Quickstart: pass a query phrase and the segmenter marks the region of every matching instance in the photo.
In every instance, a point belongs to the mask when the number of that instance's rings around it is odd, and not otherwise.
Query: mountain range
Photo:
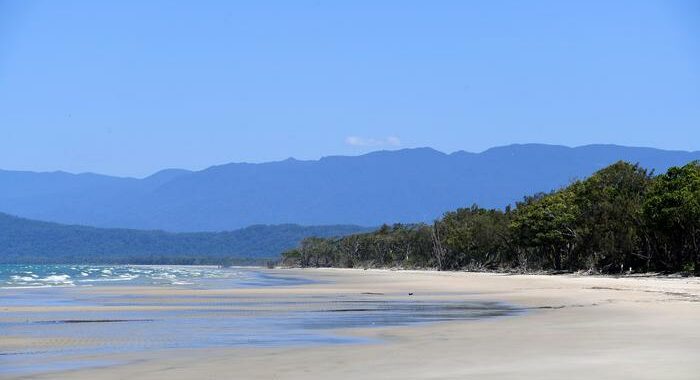
[[[0,171],[0,211],[28,218],[63,223],[95,226],[173,231],[223,231],[259,224],[283,224],[320,225],[343,224],[374,226],[384,223],[431,221],[446,211],[476,203],[480,206],[502,208],[519,200],[526,195],[556,189],[619,160],[630,161],[661,173],[669,167],[700,159],[700,152],[675,151],[607,145],[589,145],[575,148],[540,144],[524,144],[492,148],[480,153],[458,152],[447,154],[428,148],[379,151],[359,156],[333,156],[307,161],[291,159],[260,164],[236,163],[215,166],[199,171],[172,169],[164,170],[142,179],[117,177],[88,173]]]

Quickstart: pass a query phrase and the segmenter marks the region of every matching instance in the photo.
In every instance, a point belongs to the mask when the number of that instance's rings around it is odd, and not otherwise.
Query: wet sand
[[[164,308],[192,310],[220,297],[236,296],[237,307],[243,307],[247,298],[260,313],[260,300],[267,300],[271,310],[278,307],[305,309],[315,304],[309,300],[353,297],[391,301],[456,302],[500,301],[523,307],[524,313],[514,316],[389,327],[353,328],[333,331],[334,335],[359,339],[346,344],[316,344],[273,347],[253,347],[189,349],[185,348],[131,353],[81,353],[74,356],[76,362],[90,360],[94,367],[75,370],[57,368],[42,374],[4,375],[4,378],[69,379],[216,379],[220,378],[257,379],[466,379],[591,379],[697,379],[700,369],[700,280],[679,278],[628,278],[514,275],[405,271],[316,269],[310,270],[283,270],[269,272],[311,278],[318,283],[281,287],[204,290],[144,287],[85,288],[79,291],[107,296],[148,296],[159,301],[145,305],[107,306],[114,309],[134,307],[142,311]],[[36,337],[2,337],[0,352],[51,346],[69,346],[90,343],[75,339],[45,341]],[[74,312],[105,311],[101,305],[22,306],[2,307],[2,311],[21,312],[28,316],[57,308]],[[189,298],[186,305],[172,304],[173,296]]]

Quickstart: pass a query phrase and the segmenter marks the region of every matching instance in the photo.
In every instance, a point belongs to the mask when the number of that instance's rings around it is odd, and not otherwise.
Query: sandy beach
[[[333,334],[368,339],[363,343],[271,347],[156,350],[151,352],[107,354],[81,354],[76,360],[89,359],[98,364],[88,368],[30,374],[6,375],[2,378],[69,379],[357,379],[589,379],[697,379],[700,367],[700,280],[696,278],[622,278],[566,275],[560,276],[516,275],[448,272],[321,269],[272,270],[268,273],[314,279],[316,283],[290,286],[232,289],[188,289],[161,287],[118,287],[86,288],[79,291],[103,296],[146,296],[161,300],[159,305],[91,306],[44,306],[20,305],[1,306],[3,312],[20,312],[27,316],[50,309],[54,311],[81,311],[162,308],[187,311],[198,308],[196,303],[218,298],[235,297],[238,308],[245,308],[246,301],[270,300],[270,308],[280,307],[273,301],[284,300],[287,308],[308,308],[312,299],[358,296],[381,300],[468,301],[498,301],[521,307],[523,312],[514,316],[391,327],[347,328]],[[19,336],[0,339],[0,352],[85,344],[84,338],[56,340]],[[192,303],[186,306],[168,303],[175,296],[192,298]]]

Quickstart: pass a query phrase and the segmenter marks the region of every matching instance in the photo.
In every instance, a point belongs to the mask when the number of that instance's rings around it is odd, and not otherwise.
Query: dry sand
[[[700,379],[700,280],[693,278],[629,278],[515,275],[409,271],[314,269],[310,270],[285,270],[280,273],[320,279],[321,283],[289,287],[219,290],[180,290],[161,288],[118,288],[84,291],[161,295],[166,308],[168,295],[235,294],[240,297],[295,300],[315,295],[353,295],[370,292],[386,298],[408,297],[411,291],[417,299],[488,300],[503,301],[529,308],[525,315],[474,321],[460,321],[405,327],[348,329],[341,333],[380,338],[382,343],[306,347],[174,350],[147,353],[112,355],[104,359],[116,363],[102,367],[30,376],[39,379],[325,379],[688,379]],[[15,337],[0,343],[0,349],[29,345],[56,344]],[[21,310],[28,313],[38,309],[24,306]],[[5,307],[8,312],[20,309]]]

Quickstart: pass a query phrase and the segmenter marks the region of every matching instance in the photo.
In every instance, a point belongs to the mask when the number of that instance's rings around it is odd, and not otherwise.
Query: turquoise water
[[[292,279],[280,277],[266,278],[261,272],[242,267],[221,268],[202,266],[175,266],[91,265],[0,265],[0,288],[33,288],[114,285],[169,285],[213,287],[217,285],[226,286],[256,286],[292,284],[306,282],[301,279]]]

